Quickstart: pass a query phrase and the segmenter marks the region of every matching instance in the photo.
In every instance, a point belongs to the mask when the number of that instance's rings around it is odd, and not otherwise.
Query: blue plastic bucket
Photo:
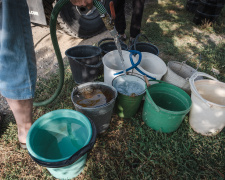
[[[73,110],[63,109],[50,112],[44,115],[37,119],[30,129],[26,138],[28,152],[33,160],[40,165],[46,167],[49,171],[55,178],[62,179],[69,179],[74,178],[80,174],[84,167],[86,162],[87,152],[93,148],[96,138],[96,128],[93,122],[81,113]]]

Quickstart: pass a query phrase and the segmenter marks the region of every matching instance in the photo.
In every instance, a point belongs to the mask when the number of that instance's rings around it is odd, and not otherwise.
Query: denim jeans
[[[37,73],[36,66],[36,62],[34,49],[28,8],[26,0],[2,0],[0,3],[0,91],[3,96],[10,99],[15,99],[19,100],[30,99],[34,97],[36,79]]]

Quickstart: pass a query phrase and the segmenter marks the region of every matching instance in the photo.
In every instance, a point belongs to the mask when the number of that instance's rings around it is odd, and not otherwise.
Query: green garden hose
[[[59,66],[59,73],[60,77],[58,85],[56,90],[54,94],[48,99],[44,101],[40,102],[34,102],[33,105],[36,106],[43,106],[48,104],[55,100],[60,93],[62,89],[64,82],[64,66],[62,57],[60,49],[58,43],[56,33],[56,24],[58,15],[64,5],[70,2],[70,0],[62,0],[58,1],[53,9],[51,14],[50,25],[50,30],[51,38],[55,52],[55,54],[56,54]]]
[[[56,4],[52,11],[50,21],[50,30],[51,38],[55,52],[58,61],[59,67],[59,71],[60,77],[58,85],[56,90],[54,94],[48,99],[44,101],[40,102],[34,102],[33,105],[36,106],[43,106],[48,104],[55,100],[60,93],[62,89],[64,82],[64,66],[62,57],[60,49],[58,44],[56,32],[56,26],[57,18],[59,13],[63,7],[65,5],[71,1],[69,0],[59,0]],[[93,4],[96,8],[99,11],[100,15],[107,15],[107,12],[104,6],[97,0],[93,0]],[[103,19],[104,23],[106,22]]]

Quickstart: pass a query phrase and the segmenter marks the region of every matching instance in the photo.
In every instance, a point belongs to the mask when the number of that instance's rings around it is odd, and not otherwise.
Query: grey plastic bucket
[[[93,121],[96,127],[98,135],[100,133],[101,133],[105,132],[108,127],[109,127],[114,106],[116,98],[117,98],[117,92],[115,88],[102,82],[88,82],[90,83],[85,83],[78,86],[74,88],[71,95],[71,99],[74,105],[76,110],[82,113]],[[81,106],[78,102],[76,98],[76,96],[84,92],[85,91],[92,91],[94,90],[98,90],[102,91],[103,94],[107,96],[108,96],[109,94],[110,98],[105,104],[100,105],[96,107],[87,107]]]

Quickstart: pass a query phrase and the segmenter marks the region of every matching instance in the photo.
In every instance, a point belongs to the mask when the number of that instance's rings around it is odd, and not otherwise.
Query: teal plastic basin
[[[73,110],[65,109],[61,109],[50,112],[44,115],[37,119],[30,129],[27,136],[27,148],[30,155],[35,161],[41,165],[46,166],[47,168],[54,177],[61,179],[68,179],[76,177],[82,170],[85,165],[86,161],[86,152],[79,153],[83,156],[76,158],[76,161],[71,163],[72,156],[76,155],[80,150],[88,145],[91,139],[93,140],[92,133],[93,135],[93,129],[92,125],[90,121],[86,116],[79,112]],[[50,165],[54,163],[54,166]]]

